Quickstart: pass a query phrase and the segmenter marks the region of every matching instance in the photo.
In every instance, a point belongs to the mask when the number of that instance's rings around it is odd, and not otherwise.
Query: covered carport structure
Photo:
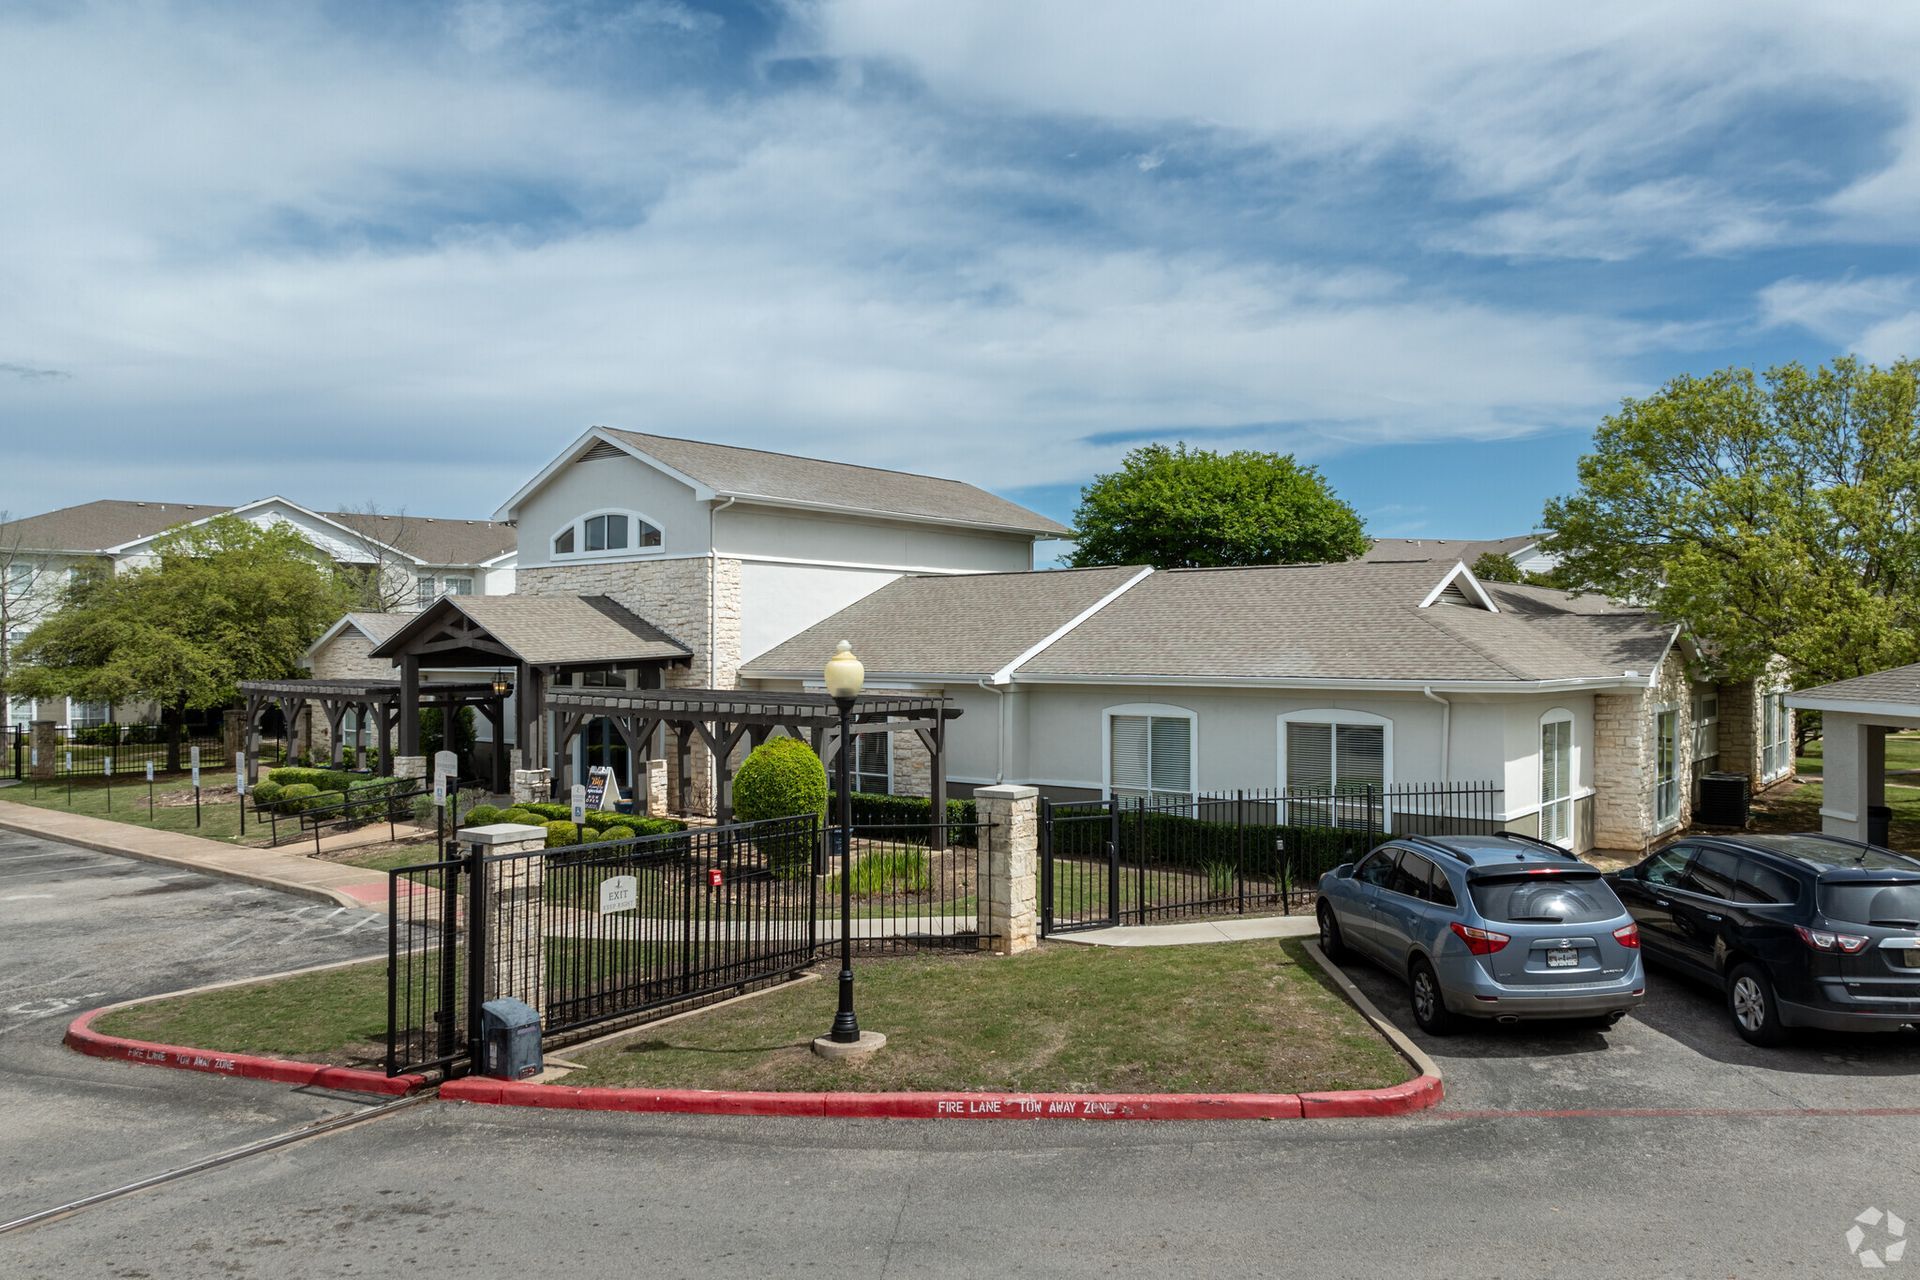
[[[1788,694],[1786,705],[1800,711],[1819,712],[1822,718],[1823,772],[1822,828],[1826,833],[1885,845],[1891,812],[1886,803],[1886,734],[1903,729],[1920,729],[1920,664],[1913,664]]]

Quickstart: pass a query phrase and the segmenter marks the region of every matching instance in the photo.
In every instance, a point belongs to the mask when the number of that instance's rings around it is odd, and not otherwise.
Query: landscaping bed
[[[191,779],[180,774],[157,779],[153,786],[154,806],[149,818],[148,786],[142,775],[115,776],[110,791],[103,779],[96,777],[75,780],[70,797],[66,780],[21,783],[0,793],[0,801],[124,823],[135,826],[248,845],[266,844],[266,822],[249,812],[245,841],[239,838],[240,816],[232,771],[221,772],[203,771],[199,826],[196,822]]]
[[[856,962],[861,1023],[890,1037],[887,1047],[866,1065],[835,1064],[812,1055],[809,1043],[830,1024],[836,1000],[832,963],[819,966],[827,980],[797,984],[632,1033],[592,1049],[564,1054],[585,1067],[562,1078],[563,1084],[760,1090],[908,1090],[1045,1092],[1284,1093],[1380,1088],[1407,1081],[1414,1073],[1333,988],[1296,942],[1260,941],[1192,947],[1111,948],[1050,944],[1027,956],[921,955]],[[102,1015],[93,1025],[107,1034],[205,1049],[353,1066],[377,1065],[385,1048],[386,989],[384,961],[372,962],[133,1006]]]

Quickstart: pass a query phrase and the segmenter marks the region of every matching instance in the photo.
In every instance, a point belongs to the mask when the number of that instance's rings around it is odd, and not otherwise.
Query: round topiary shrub
[[[546,819],[537,816],[522,808],[514,807],[500,812],[495,819],[495,823],[508,823],[520,825],[544,825]]]
[[[576,845],[580,843],[580,833],[578,827],[570,821],[555,820],[545,824],[547,848],[556,848]]]
[[[828,786],[822,761],[806,743],[793,737],[773,737],[751,752],[734,778],[734,813],[739,820],[751,822],[811,814],[823,819],[827,808]],[[790,879],[811,873],[815,840],[803,834],[762,836],[757,842],[773,873]]]
[[[635,833],[631,828],[621,825],[615,825],[596,833],[596,839],[603,841],[613,841],[630,840],[635,838]]]
[[[277,807],[281,813],[293,813],[301,811],[306,801],[319,793],[319,788],[311,783],[297,783],[283,787],[279,794]]]
[[[255,808],[263,810],[273,807],[282,797],[284,790],[282,785],[269,781],[255,783],[250,792]]]
[[[472,826],[492,825],[501,821],[502,810],[493,805],[476,805],[464,815],[463,825]]]
[[[336,791],[321,791],[316,789],[315,793],[301,801],[301,808],[306,811],[314,811],[344,804],[347,798],[344,792]]]

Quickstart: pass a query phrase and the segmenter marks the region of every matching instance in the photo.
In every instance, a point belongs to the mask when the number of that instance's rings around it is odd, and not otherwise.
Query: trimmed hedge
[[[475,806],[463,815],[462,825],[477,826],[492,825],[501,821],[500,815],[505,811],[497,807],[483,804]]]
[[[1337,865],[1360,858],[1385,837],[1374,831],[1320,825],[1214,821],[1155,811],[1144,813],[1123,810],[1118,821],[1118,854],[1124,862],[1146,861],[1150,865],[1203,870],[1213,867],[1238,865],[1247,874],[1277,877],[1283,867],[1292,884],[1306,886]],[[1053,840],[1056,856],[1102,857],[1110,826],[1104,821],[1070,820],[1104,814],[1103,810],[1064,805],[1054,808]]]
[[[932,797],[854,792],[850,798],[853,824],[857,832],[865,827],[878,826],[892,828],[887,834],[925,841],[931,837]],[[968,825],[977,822],[977,806],[972,799],[950,798],[947,802],[947,821],[950,828],[960,826],[965,829],[950,831],[951,843],[958,847],[975,847],[975,831]]]
[[[270,781],[255,783],[249,791],[255,808],[262,811],[272,808],[282,797],[285,788],[280,784]]]
[[[611,842],[634,839],[636,834],[630,827],[616,825],[591,833],[594,841]]]
[[[320,793],[320,788],[312,783],[302,782],[295,782],[284,787],[279,796],[278,807],[280,812],[287,813],[298,812],[307,800]]]
[[[827,810],[828,788],[824,765],[808,744],[794,737],[773,737],[752,751],[735,775],[733,788],[734,814],[739,821],[752,822],[812,814],[823,821]],[[775,876],[794,878],[811,874],[816,842],[804,835],[794,834],[761,839],[757,842]]]
[[[572,846],[580,843],[580,829],[570,821],[556,820],[545,823],[547,848],[554,848]]]

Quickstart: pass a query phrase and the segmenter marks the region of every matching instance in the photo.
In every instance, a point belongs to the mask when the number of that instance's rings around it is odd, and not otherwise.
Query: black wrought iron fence
[[[263,802],[257,798],[250,802],[254,820],[267,826],[272,848],[311,836],[316,854],[321,853],[323,836],[377,824],[387,824],[389,841],[398,841],[397,825],[414,821],[420,803],[430,800],[431,791],[414,780],[396,779],[375,779],[357,786],[338,800],[322,800],[317,796],[293,800],[276,799]]]
[[[49,759],[39,762],[38,775],[55,780],[143,776],[149,762],[159,777],[185,773],[191,769],[194,748],[198,748],[203,771],[232,768],[224,737],[217,730],[193,729],[180,736],[176,755],[169,747],[164,726],[153,724],[112,724],[88,727],[57,726]],[[30,725],[7,726],[4,757],[0,759],[0,775],[26,781],[36,776],[36,753]],[[285,741],[263,738],[255,763],[277,764],[285,760]]]
[[[468,899],[472,862],[450,843],[444,858],[394,871],[389,878],[389,906],[386,1071],[389,1076],[431,1069],[449,1069],[469,1056],[477,1011],[469,1006],[471,949],[461,927]]]
[[[1287,913],[1311,900],[1320,874],[1359,856],[1390,834],[1482,834],[1499,828],[1501,788],[1486,784],[1241,791],[1185,797],[1119,798],[1083,803],[1048,803],[1043,806],[1039,898],[1043,933],[1174,918],[1276,910]]]

